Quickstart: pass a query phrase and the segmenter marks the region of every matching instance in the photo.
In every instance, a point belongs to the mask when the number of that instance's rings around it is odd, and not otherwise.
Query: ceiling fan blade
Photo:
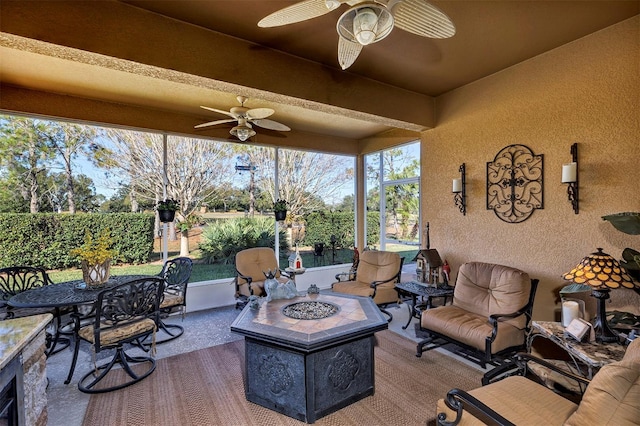
[[[342,69],[344,70],[351,66],[355,61],[359,55],[363,47],[361,44],[352,42],[346,39],[339,35],[338,50],[338,61]]]
[[[321,16],[330,12],[340,6],[342,2],[338,0],[334,1],[316,0],[305,0],[279,10],[265,17],[258,22],[258,26],[263,28],[270,27],[280,26],[299,22]]]
[[[220,124],[228,123],[237,121],[234,119],[225,119],[223,120],[218,120],[209,122],[194,126],[194,128],[200,128],[212,126]]]
[[[446,14],[436,7],[424,0],[405,0],[395,4],[392,8],[392,12],[395,22],[395,27],[420,36],[439,39],[452,37],[456,32],[455,26],[451,20]]]
[[[205,106],[201,106],[201,108],[211,111],[215,112],[235,118],[229,111],[226,111],[218,109]]]
[[[256,109],[251,109],[246,111],[246,114],[249,119],[262,119],[270,116],[276,112],[272,109],[268,108],[254,108]]]
[[[250,121],[257,126],[267,129],[279,131],[290,131],[291,129],[287,126],[281,123],[272,120],[266,119],[255,119]]]

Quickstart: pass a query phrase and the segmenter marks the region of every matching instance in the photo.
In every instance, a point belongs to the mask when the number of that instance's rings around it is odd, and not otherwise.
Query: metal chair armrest
[[[344,273],[339,273],[335,275],[335,277],[336,281],[340,282],[345,281],[351,281],[355,279],[355,273],[347,272],[342,272]]]
[[[379,280],[371,282],[370,286],[373,288],[375,288],[379,285],[386,283],[396,281],[397,279],[397,275],[386,280]]]
[[[526,315],[528,311],[528,304],[526,306],[513,313],[501,314],[493,314],[489,316],[489,322],[492,327],[492,333],[489,339],[492,342],[494,342],[497,336],[498,327],[498,323],[501,319],[505,319],[516,318],[523,315]]]
[[[517,358],[523,362],[533,362],[541,365],[567,378],[575,381],[582,384],[587,385],[592,381],[582,376],[577,375],[569,371],[563,369],[545,360],[532,355],[527,353],[517,353]]]
[[[292,279],[292,274],[289,273],[284,270],[280,269],[279,268],[280,275],[290,279]]]
[[[253,277],[243,275],[242,273],[237,270],[236,271],[236,279],[239,278],[240,278],[246,281],[248,283],[246,284],[251,284],[253,279],[251,278]],[[241,285],[237,282],[236,283],[237,285]]]
[[[516,426],[485,404],[467,392],[457,388],[454,388],[448,392],[444,402],[448,407],[456,412],[456,418],[451,422],[446,421],[446,413],[438,413],[438,424],[446,426],[459,424],[462,419],[463,411],[467,411],[475,417],[487,424],[495,425]]]

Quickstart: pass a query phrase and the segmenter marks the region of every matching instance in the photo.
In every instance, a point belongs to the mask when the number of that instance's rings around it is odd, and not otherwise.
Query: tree
[[[96,136],[96,130],[92,127],[62,122],[52,122],[48,127],[42,137],[47,140],[50,149],[57,153],[58,158],[62,163],[65,179],[64,187],[66,195],[68,211],[73,215],[76,211],[76,206],[73,170],[73,162],[80,153],[89,156],[91,151],[88,148]]]
[[[324,208],[324,200],[338,196],[347,182],[351,182],[353,174],[353,162],[351,158],[312,152],[280,149],[278,154],[279,172],[278,180],[279,194],[275,194],[275,179],[274,175],[275,153],[273,149],[246,146],[247,153],[252,163],[257,166],[256,175],[256,186],[263,194],[267,195],[271,204],[277,199],[283,199],[288,202],[291,215],[298,217],[308,212]]]
[[[396,238],[407,238],[413,230],[409,230],[409,222],[412,214],[418,211],[419,203],[418,184],[397,182],[399,183],[385,186],[385,208],[387,216],[391,216]],[[386,182],[398,181],[419,176],[419,161],[410,151],[399,148],[384,150],[382,157],[382,173]],[[373,184],[368,193],[367,210],[379,210],[380,190],[379,185],[380,171],[379,162],[373,158],[367,169],[368,181]]]
[[[8,181],[14,185],[13,189],[23,197],[29,204],[29,212],[36,213],[40,210],[41,183],[55,154],[47,144],[48,122],[21,117],[7,116],[0,116],[0,163],[6,171]]]
[[[225,190],[230,189],[231,166],[229,161],[232,151],[227,143],[180,137],[169,137],[167,145],[167,196],[180,202],[180,210],[176,213],[179,223],[192,223],[189,217],[194,215],[201,202],[206,199],[214,200],[225,196]],[[98,162],[129,183],[131,194],[135,194],[135,200],[157,202],[163,198],[163,146],[162,135],[113,129],[106,132],[107,140],[96,148]],[[181,228],[181,255],[188,256],[188,229]]]
[[[98,212],[105,198],[102,194],[97,194],[93,180],[82,174],[72,178],[74,190],[74,201],[77,211],[86,212]],[[45,195],[48,199],[50,210],[54,212],[70,211],[67,194],[68,182],[68,177],[66,173],[55,173],[51,175],[47,181],[47,190]]]
[[[129,184],[122,183],[111,197],[101,205],[101,211],[106,212],[133,212],[152,211],[154,208],[154,202],[150,200],[135,203],[135,208],[131,199],[132,191]]]
[[[353,212],[354,210],[355,200],[354,196],[350,194],[350,195],[345,196],[340,203],[335,206],[336,211],[348,211]]]

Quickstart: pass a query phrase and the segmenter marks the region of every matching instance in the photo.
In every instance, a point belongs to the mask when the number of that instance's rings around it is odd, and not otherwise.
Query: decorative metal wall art
[[[524,145],[515,144],[506,147],[499,151],[492,162],[487,162],[487,210],[493,210],[499,219],[509,223],[519,223],[528,219],[535,209],[543,209],[543,155],[534,155],[531,149]]]

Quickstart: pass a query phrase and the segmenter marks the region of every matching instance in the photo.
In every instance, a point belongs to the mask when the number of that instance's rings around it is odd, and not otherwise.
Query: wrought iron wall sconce
[[[571,146],[572,163],[563,164],[562,173],[562,183],[568,184],[567,189],[568,199],[572,206],[575,214],[579,214],[579,205],[578,186],[579,188],[578,171],[577,143],[573,143]]]
[[[466,215],[466,172],[465,163],[462,163],[459,168],[459,172],[461,173],[461,178],[457,178],[453,179],[452,190],[454,194],[454,202],[455,204],[463,215]]]
[[[492,162],[487,162],[487,210],[493,210],[499,219],[509,223],[519,223],[528,219],[536,209],[543,209],[543,154],[534,155],[533,151],[526,146],[517,144],[508,146],[499,151]]]

